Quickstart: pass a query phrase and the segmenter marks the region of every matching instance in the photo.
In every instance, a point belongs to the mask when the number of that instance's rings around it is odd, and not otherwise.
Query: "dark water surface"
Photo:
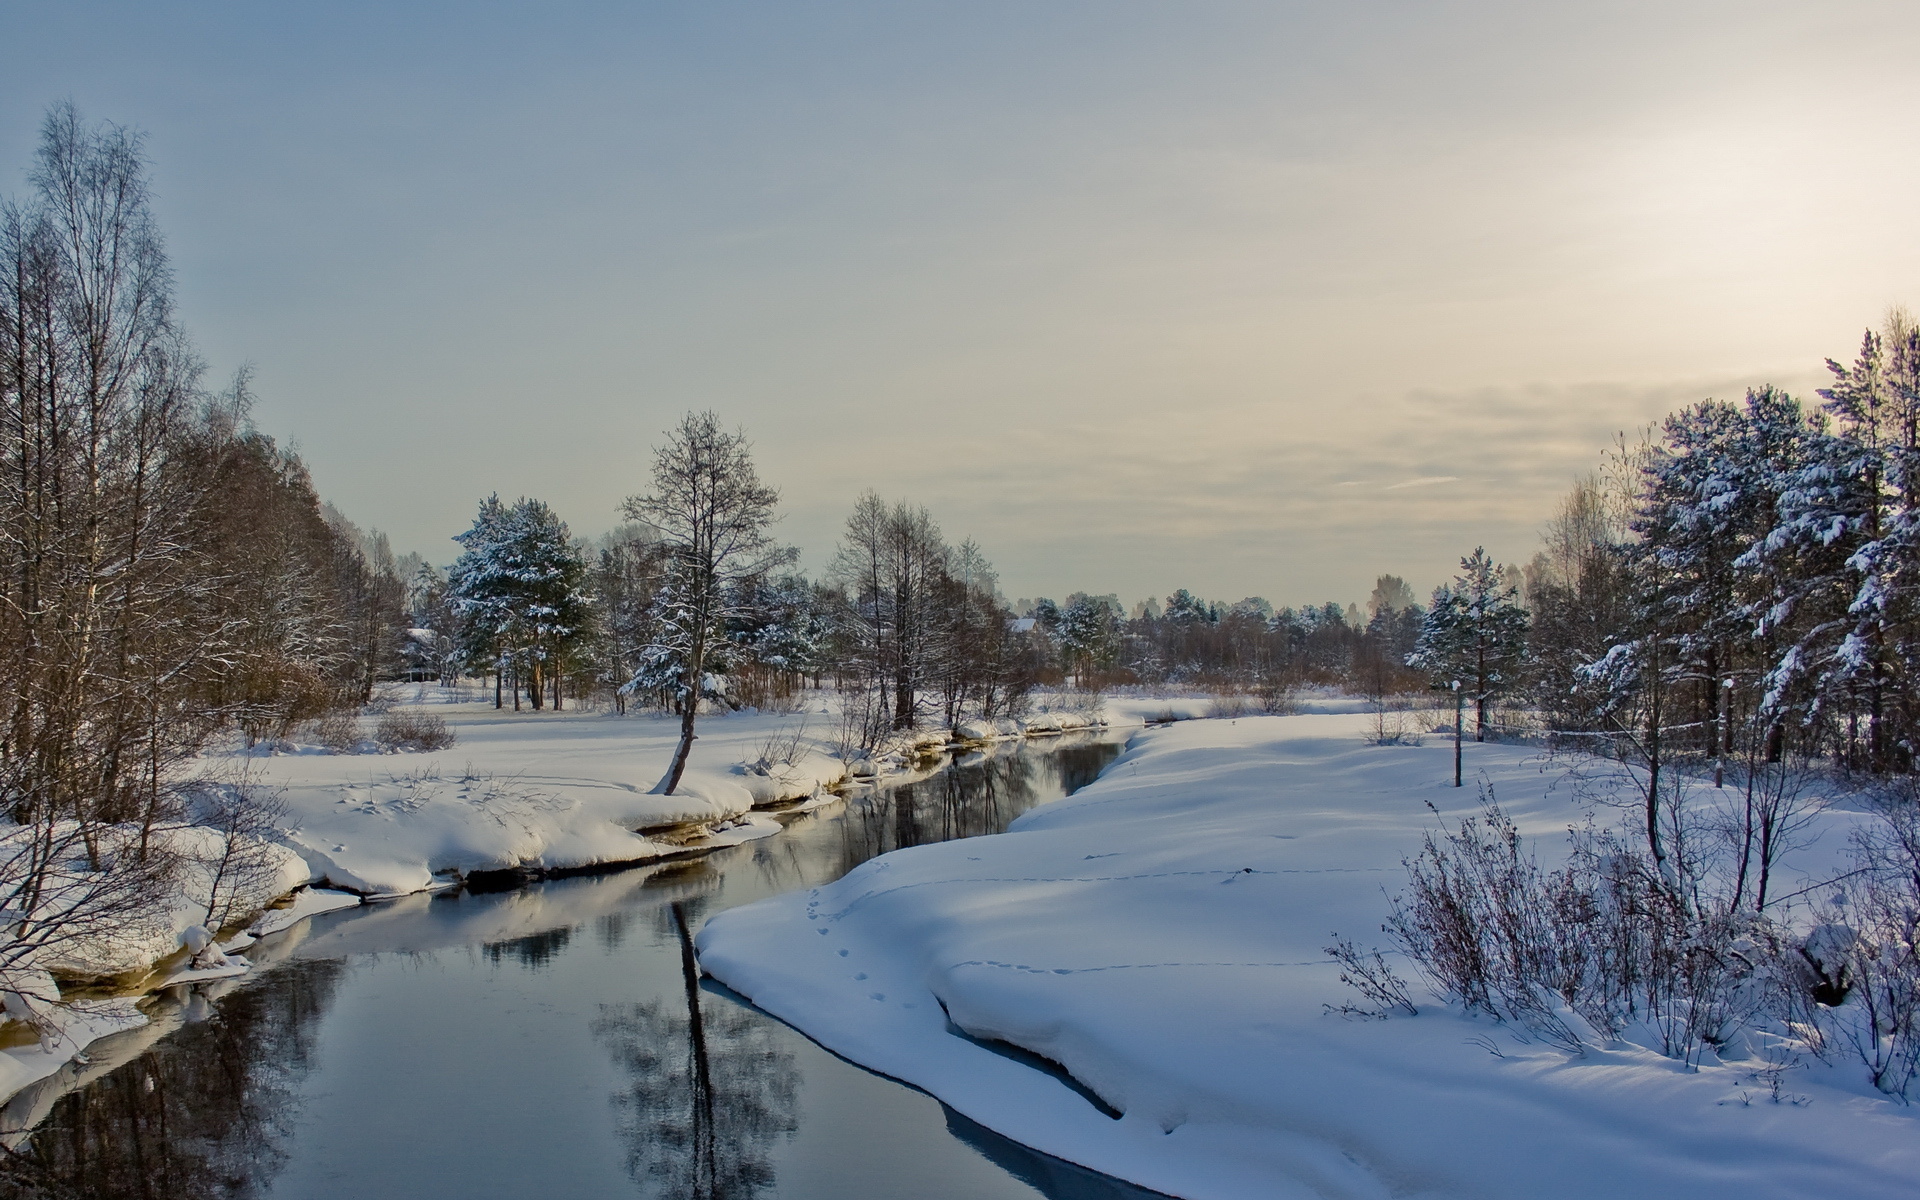
[[[155,1026],[100,1043],[78,1089],[31,1088],[0,1111],[23,1170],[41,1183],[17,1194],[189,1198],[685,1197],[700,1200],[877,1200],[1040,1197],[1116,1200],[1149,1194],[1027,1150],[972,1123],[926,1095],[842,1061],[712,983],[689,983],[680,929],[730,906],[826,882],[891,849],[998,831],[1024,810],[1087,784],[1121,749],[1114,739],[1081,739],[964,761],[924,781],[869,793],[792,821],[784,834],[688,861],[485,894],[420,897],[323,917],[249,951],[263,967],[221,993],[173,996],[155,1011]]]

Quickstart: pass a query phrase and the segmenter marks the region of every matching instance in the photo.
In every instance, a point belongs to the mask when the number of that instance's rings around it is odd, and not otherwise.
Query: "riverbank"
[[[1920,1172],[1917,1117],[1837,1067],[1799,1070],[1778,1104],[1755,1073],[1768,1064],[1733,1056],[1691,1071],[1641,1045],[1612,1043],[1579,1059],[1440,1005],[1388,1021],[1344,1021],[1326,1010],[1355,1000],[1323,949],[1336,933],[1371,943],[1436,807],[1453,822],[1474,810],[1475,790],[1450,788],[1452,744],[1368,746],[1366,716],[1313,715],[1190,722],[1141,734],[1094,785],[1018,820],[1005,835],[890,853],[813,892],[774,898],[716,916],[698,936],[705,971],[842,1056],[926,1090],[969,1118],[1044,1152],[1181,1197],[1559,1196],[1679,1195],[1744,1199],[1907,1196]],[[1471,745],[1467,759],[1549,861],[1579,815],[1561,779],[1524,746]],[[1822,840],[1787,872],[1819,871],[1843,848],[1853,813],[1831,810]]]
[[[787,823],[784,834],[708,855],[498,891],[419,893],[309,920],[247,952],[260,964],[248,975],[169,992],[146,1009],[153,1024],[94,1045],[88,1057],[0,1109],[0,1129],[35,1131],[8,1139],[77,1195],[138,1194],[140,1179],[166,1179],[168,1194],[197,1194],[239,1163],[259,1196],[372,1195],[468,1196],[530,1191],[575,1195],[726,1193],[747,1177],[765,1194],[868,1200],[1038,1200],[1054,1170],[1088,1200],[1135,1200],[1135,1192],[1042,1160],[954,1117],[933,1100],[832,1057],[786,1026],[710,987],[690,992],[671,909],[695,926],[712,911],[829,881],[867,858],[901,846],[1000,831],[1017,814],[1080,787],[1120,752],[1119,737],[1086,734],[998,744],[955,756],[951,768],[850,791]],[[713,1096],[713,1155],[676,1153],[673,1139],[707,1094]],[[705,1054],[712,1091],[690,1075],[696,1052]],[[460,1096],[459,1121],[446,1121],[447,1097]],[[705,1027],[688,1020],[696,996]]]
[[[922,731],[872,755],[843,761],[828,734],[838,730],[830,694],[813,697],[812,711],[782,714],[751,712],[703,716],[692,763],[676,796],[652,794],[679,737],[677,719],[651,714],[511,712],[428,685],[408,688],[399,702],[443,718],[456,741],[440,752],[336,753],[298,742],[206,754],[200,774],[211,787],[245,789],[279,809],[263,865],[218,944],[231,961],[211,969],[192,970],[180,936],[205,919],[207,884],[189,867],[172,904],[138,933],[52,964],[68,994],[77,982],[93,985],[89,999],[57,995],[52,977],[39,980],[35,1004],[46,1017],[35,1029],[16,1019],[0,1023],[0,1101],[78,1058],[95,1039],[145,1024],[139,998],[177,984],[202,985],[246,972],[255,942],[275,937],[321,912],[443,891],[464,885],[497,888],[547,878],[684,859],[778,834],[791,817],[838,800],[835,791],[924,777],[945,762],[945,752],[1103,727],[1110,718],[1135,724],[1162,712],[1200,716],[1202,702],[1176,699],[1137,716],[1145,701],[1120,701],[1113,717],[1080,703],[976,731]],[[172,836],[205,839],[209,832],[185,827]]]

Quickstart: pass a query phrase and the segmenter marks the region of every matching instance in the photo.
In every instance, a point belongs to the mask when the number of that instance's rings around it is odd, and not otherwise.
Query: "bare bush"
[[[381,714],[375,728],[374,740],[383,747],[412,751],[437,751],[455,744],[456,738],[442,717],[416,710],[395,708]]]
[[[784,726],[769,735],[762,743],[756,756],[748,765],[764,773],[770,772],[776,767],[791,767],[807,755],[809,748],[804,742],[809,722],[803,717],[796,725]]]
[[[881,687],[843,688],[840,692],[840,720],[834,743],[836,756],[849,763],[868,757],[882,742],[891,728],[892,712],[887,695]]]
[[[1337,938],[1324,952],[1342,964],[1339,981],[1359,991],[1373,1007],[1352,1005],[1326,1006],[1329,1011],[1343,1016],[1385,1018],[1395,1011],[1402,1011],[1411,1016],[1418,1012],[1409,995],[1406,982],[1395,975],[1378,950],[1362,951],[1352,941]]]
[[[335,753],[347,753],[360,740],[358,713],[352,708],[334,709],[313,723],[312,731],[315,743]]]
[[[1415,710],[1410,702],[1396,698],[1385,698],[1372,704],[1368,743],[1374,745],[1420,745],[1429,720],[1426,714]]]
[[[1244,692],[1222,692],[1213,698],[1208,707],[1208,716],[1212,718],[1234,719],[1250,715],[1254,709],[1250,699]]]
[[[1719,910],[1703,914],[1666,886],[1661,873],[1645,856],[1610,832],[1587,830],[1574,834],[1571,860],[1561,871],[1545,871],[1524,846],[1516,827],[1483,786],[1481,812],[1451,829],[1428,833],[1419,854],[1407,862],[1410,893],[1395,899],[1385,929],[1440,994],[1472,1011],[1482,1011],[1572,1053],[1583,1053],[1589,1037],[1617,1038],[1638,1027],[1660,1052],[1692,1065],[1768,1008],[1779,992],[1777,937],[1770,923],[1756,913]],[[1342,942],[1328,951],[1349,968],[1345,980],[1379,1006],[1384,985],[1356,950]]]
[[[215,932],[254,913],[272,897],[285,853],[272,838],[285,816],[285,803],[279,792],[265,790],[244,782],[200,789],[191,808],[195,825],[218,836],[197,856],[205,907],[202,925]]]
[[[1828,1050],[1840,1049],[1861,1061],[1876,1089],[1909,1100],[1920,1075],[1920,812],[1910,783],[1881,797],[1876,806],[1881,822],[1855,835],[1856,874],[1842,893],[1843,900],[1801,954],[1834,1002],[1814,1008]]]
[[[1261,677],[1255,684],[1253,694],[1258,699],[1262,711],[1270,715],[1287,715],[1297,712],[1299,707],[1296,688],[1290,679],[1274,673],[1269,673]]]

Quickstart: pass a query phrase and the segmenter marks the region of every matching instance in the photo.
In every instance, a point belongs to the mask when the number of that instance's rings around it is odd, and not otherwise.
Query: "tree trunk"
[[[699,700],[701,679],[704,671],[704,644],[702,635],[696,631],[693,645],[690,650],[684,687],[685,699],[682,713],[681,736],[661,791],[665,795],[673,795],[683,775],[695,736],[695,725]]]
[[[696,704],[688,703],[683,708],[681,723],[681,736],[662,790],[664,795],[673,795],[681,779],[690,754],[691,744],[696,738],[694,731]]]

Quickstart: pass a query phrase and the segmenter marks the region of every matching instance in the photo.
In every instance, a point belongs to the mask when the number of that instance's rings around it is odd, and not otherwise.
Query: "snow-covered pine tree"
[[[1480,546],[1461,562],[1462,570],[1453,583],[1436,588],[1408,665],[1421,670],[1441,686],[1457,680],[1466,698],[1474,702],[1476,716],[1475,741],[1486,739],[1488,705],[1519,683],[1528,626],[1527,612],[1518,603],[1518,589],[1503,579],[1503,573]]]
[[[1920,332],[1896,314],[1884,337],[1869,330],[1851,367],[1828,360],[1835,385],[1820,392],[1832,425],[1807,431],[1779,498],[1779,523],[1743,563],[1768,570],[1782,591],[1758,625],[1783,647],[1767,679],[1767,700],[1773,707],[1794,712],[1809,744],[1826,737],[1843,758],[1876,771],[1904,768],[1914,760],[1915,722],[1913,683],[1920,660],[1915,621],[1920,615],[1920,404]]]
[[[1734,683],[1750,717],[1757,710],[1752,691],[1759,674],[1774,665],[1756,652],[1754,627],[1773,604],[1760,573],[1742,567],[1743,555],[1764,540],[1775,523],[1783,469],[1796,461],[1804,422],[1796,401],[1773,388],[1750,391],[1743,406],[1708,400],[1673,415],[1664,424],[1664,443],[1646,465],[1644,498],[1631,527],[1639,538],[1630,555],[1645,627],[1638,635],[1668,638],[1668,677],[1693,705],[1685,725],[1699,734],[1686,739],[1707,755],[1731,754],[1736,739]]]
[[[481,502],[472,527],[452,539],[463,546],[463,552],[448,569],[447,601],[459,624],[457,638],[467,671],[495,673],[495,707],[502,707],[501,684],[521,636],[516,620],[511,583],[499,550],[506,537],[507,510],[495,493]]]
[[[567,527],[543,502],[524,498],[509,508],[494,495],[483,501],[473,527],[454,538],[466,548],[449,572],[449,601],[462,622],[462,643],[471,663],[489,665],[498,672],[512,670],[526,685],[534,708],[543,708],[548,681],[553,680],[555,706],[561,704],[556,671],[563,671],[574,647],[587,634],[592,605],[585,588],[587,569],[583,553],[573,543]]]
[[[1066,670],[1077,676],[1083,687],[1089,670],[1110,665],[1118,648],[1117,613],[1107,598],[1077,594],[1070,597],[1066,608],[1061,611],[1055,634]]]
[[[743,581],[736,591],[725,636],[729,648],[730,672],[739,679],[738,698],[744,703],[759,705],[790,695],[802,676],[815,673],[821,668],[829,631],[827,618],[817,601],[812,587],[802,574],[792,573]]]

